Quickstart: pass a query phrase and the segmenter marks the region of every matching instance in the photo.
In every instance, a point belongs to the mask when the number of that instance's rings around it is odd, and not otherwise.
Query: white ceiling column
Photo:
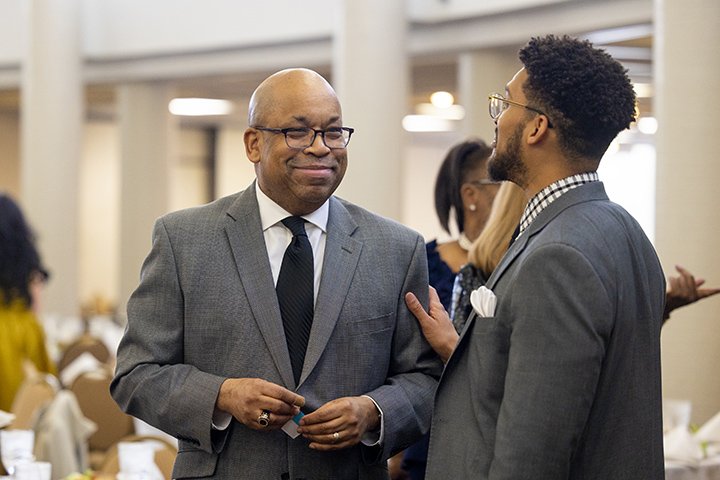
[[[409,86],[409,70],[406,52],[406,23],[404,1],[370,0],[360,2],[353,0],[341,0],[337,4],[339,18],[335,32],[332,79],[343,107],[343,117],[346,124],[357,129],[348,147],[349,167],[338,194],[374,212],[399,220],[402,212],[401,205],[402,194],[399,190],[404,137],[401,122],[406,112]]]
[[[707,278],[709,286],[720,286],[720,251],[717,246],[720,229],[717,210],[717,191],[720,180],[720,162],[716,161],[720,147],[720,136],[717,131],[717,113],[720,109],[720,32],[717,25],[720,18],[720,3],[716,0],[690,0],[683,2],[655,0],[655,41],[654,48],[655,108],[658,124],[656,137],[657,151],[657,176],[656,245],[667,274],[676,274],[674,264],[684,265],[699,277]],[[717,380],[717,366],[720,362],[720,329],[718,323],[720,295],[673,312],[662,334],[663,385],[665,397],[692,400],[694,422],[701,424],[720,409],[720,384]]]
[[[163,83],[124,84],[118,90],[118,105],[120,133],[120,200],[120,291],[118,301],[118,312],[124,314],[127,300],[138,284],[141,264],[150,251],[152,228],[155,220],[169,210],[169,181],[171,164],[177,153],[178,120],[168,112],[168,103],[171,98],[171,89]]]
[[[66,316],[79,314],[78,286],[79,282],[78,173],[81,151],[84,105],[81,63],[81,16],[79,0],[28,0],[23,2],[26,28],[25,47],[22,68],[21,105],[21,178],[22,202],[29,222],[37,235],[40,253],[52,276],[43,300],[44,312]]]

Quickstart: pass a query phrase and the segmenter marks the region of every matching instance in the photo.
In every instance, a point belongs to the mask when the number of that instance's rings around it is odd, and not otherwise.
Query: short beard
[[[526,165],[522,162],[520,146],[524,124],[519,124],[508,140],[505,151],[499,153],[496,139],[496,145],[488,161],[488,171],[490,179],[494,181],[509,181],[523,187],[527,174]]]

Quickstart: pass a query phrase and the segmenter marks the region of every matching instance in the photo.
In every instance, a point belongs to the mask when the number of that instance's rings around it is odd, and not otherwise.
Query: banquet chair
[[[35,421],[41,409],[47,406],[53,399],[58,389],[58,382],[54,377],[37,371],[31,363],[27,362],[24,366],[25,374],[25,379],[21,385],[13,401],[10,412],[16,416],[8,427],[8,429],[32,429]]]
[[[120,466],[119,463],[119,454],[118,443],[123,442],[154,442],[157,446],[154,456],[155,463],[163,475],[166,480],[171,480],[172,476],[172,471],[177,452],[177,447],[161,437],[149,435],[130,435],[117,442],[107,451],[104,462],[97,472],[106,475],[118,475]]]
[[[106,363],[110,361],[110,353],[106,345],[99,339],[87,333],[83,333],[82,335],[65,348],[58,363],[58,372],[62,372],[63,369],[69,365],[82,354],[86,352],[90,353],[101,363]]]
[[[83,415],[92,421],[97,425],[97,430],[88,440],[90,468],[97,469],[103,463],[105,455],[109,448],[122,438],[134,433],[134,426],[132,417],[123,412],[111,397],[109,389],[111,378],[111,372],[106,368],[101,370],[83,373],[76,378],[70,389],[75,395]]]

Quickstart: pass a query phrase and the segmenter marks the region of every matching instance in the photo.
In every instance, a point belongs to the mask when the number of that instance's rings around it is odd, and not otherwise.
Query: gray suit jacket
[[[647,480],[664,478],[661,409],[660,337],[665,293],[664,276],[653,248],[635,220],[625,210],[608,200],[601,182],[576,187],[545,208],[508,251],[486,285],[497,295],[495,317],[481,318],[472,315],[446,367],[436,393],[427,479],[521,479],[544,480],[575,479]]]
[[[128,303],[128,325],[119,349],[116,375],[110,390],[122,409],[179,438],[179,452],[174,469],[173,478],[279,479],[287,473],[290,479],[373,479],[388,478],[384,459],[420,437],[429,427],[433,395],[442,366],[425,341],[417,323],[404,305],[404,292],[412,291],[427,300],[427,267],[423,239],[416,232],[336,198],[331,198],[323,271],[316,303],[314,321],[299,385],[295,385],[266,249],[253,185],[246,190],[201,207],[172,213],[156,221],[152,249],[142,268],[141,282]],[[226,431],[211,431],[212,414],[220,386],[226,377],[258,377],[294,390],[306,398],[306,414],[334,398],[369,394],[384,412],[385,439],[382,448],[360,446],[331,453],[313,451],[302,437],[292,440],[283,431],[256,432],[233,420]]]

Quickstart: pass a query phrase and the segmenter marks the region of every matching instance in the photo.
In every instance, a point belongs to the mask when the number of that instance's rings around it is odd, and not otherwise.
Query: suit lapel
[[[531,231],[526,231],[516,239],[502,258],[486,283],[486,288],[493,290],[494,287],[498,280],[513,261],[525,248],[531,235]]]
[[[529,230],[516,239],[502,258],[498,265],[484,286],[492,291],[498,280],[517,257],[525,248],[530,237]],[[464,338],[471,335],[467,332],[472,332],[473,324],[479,315],[473,310],[467,320],[459,339],[456,348],[448,361],[448,365],[453,357],[460,353],[464,347]]]
[[[308,377],[320,358],[336,325],[362,250],[362,243],[350,237],[357,227],[346,208],[335,198],[331,196],[325,250],[322,271],[322,276],[316,303],[313,323],[305,358],[300,384]]]
[[[255,320],[285,385],[289,388],[294,387],[294,379],[281,318],[265,244],[255,191],[255,183],[240,194],[227,211],[228,216],[225,228],[239,275]]]
[[[504,273],[517,257],[526,247],[530,239],[544,229],[547,224],[563,211],[572,206],[583,202],[597,200],[608,200],[602,182],[593,182],[572,189],[564,194],[544,209],[534,220],[523,234],[517,238],[503,257],[493,273],[486,283],[488,289],[492,290]]]

